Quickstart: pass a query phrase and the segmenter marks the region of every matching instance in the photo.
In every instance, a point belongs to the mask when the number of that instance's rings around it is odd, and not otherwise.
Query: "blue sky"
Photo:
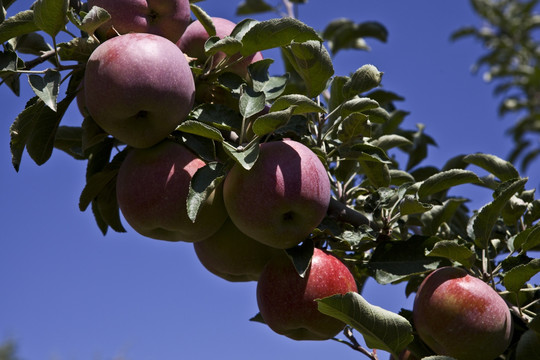
[[[85,165],[56,150],[49,162],[39,167],[25,154],[19,174],[12,169],[9,147],[9,126],[31,95],[29,87],[23,80],[23,95],[18,99],[4,87],[0,87],[3,129],[0,133],[0,215],[2,230],[0,247],[0,340],[11,338],[18,343],[20,357],[27,360],[40,359],[76,360],[127,359],[292,359],[300,356],[312,359],[328,359],[331,355],[343,359],[363,357],[337,342],[296,342],[275,334],[263,325],[248,321],[257,311],[254,283],[231,284],[210,274],[198,263],[191,244],[165,242],[144,238],[129,228],[126,234],[110,232],[104,237],[99,231],[90,212],[79,212],[78,199],[84,184]],[[466,1],[336,0],[330,1],[311,0],[308,5],[300,7],[300,19],[320,31],[334,18],[347,17],[357,22],[375,20],[386,24],[390,38],[385,45],[371,39],[372,52],[344,51],[333,59],[337,75],[345,75],[366,63],[372,63],[384,72],[383,87],[404,96],[407,100],[397,105],[412,113],[405,122],[409,129],[422,122],[437,142],[425,164],[441,165],[452,156],[463,153],[484,152],[504,157],[510,152],[511,140],[503,135],[512,121],[498,119],[491,87],[468,70],[482,52],[480,45],[469,40],[452,43],[448,40],[451,32],[464,25],[479,24]],[[402,286],[382,286],[369,282],[362,295],[371,303],[393,311],[411,307],[412,298],[405,298]],[[211,15],[240,20],[234,14],[237,1],[207,0],[199,4]],[[491,193],[482,189],[463,186],[455,192],[472,198],[477,207],[491,200]],[[82,119],[74,105],[67,115],[65,124],[79,124]],[[28,7],[32,1],[18,0],[7,15]],[[531,173],[528,188],[539,187],[540,175]],[[277,63],[271,68],[277,73],[283,72]]]

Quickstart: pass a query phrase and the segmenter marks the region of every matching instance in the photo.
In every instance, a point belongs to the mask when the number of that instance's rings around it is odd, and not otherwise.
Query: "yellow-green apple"
[[[194,242],[207,238],[219,229],[226,219],[227,215],[223,202],[221,187],[217,187],[202,206],[194,223],[188,217],[186,204],[191,180],[196,171],[206,164],[183,145],[170,140],[166,140],[150,148],[144,149],[130,149],[118,171],[116,188],[119,207],[126,220],[132,228],[142,235],[160,240]]]
[[[195,86],[190,67],[182,51],[173,43],[158,35],[138,33],[131,33],[110,39],[97,47],[91,55],[86,66],[84,84],[86,108],[96,123],[107,132],[121,141],[136,148],[145,148],[156,144],[168,136],[186,117],[194,103]]]
[[[106,38],[110,38],[116,35],[116,33],[123,34],[132,32],[139,33],[150,33],[165,37],[171,41],[176,43],[186,29],[190,22],[190,11],[189,0],[88,0],[88,8],[95,6],[103,8],[109,12],[112,18],[98,29],[98,33]]]
[[[287,139],[280,141],[274,141],[261,144],[258,159],[249,171],[237,164],[232,167],[224,181],[224,201],[229,215],[234,224],[246,235],[269,246],[283,249],[290,248],[305,240],[324,218],[330,202],[330,182],[325,168],[315,153],[299,142]]]
[[[187,55],[192,58],[196,58],[198,64],[203,64],[208,60],[204,50],[204,44],[210,37],[202,24],[198,20],[191,23],[177,43],[178,47]],[[235,73],[244,78],[247,76],[247,68],[249,64],[263,59],[262,53],[258,52],[231,65],[228,71]],[[230,35],[236,24],[226,19],[218,17],[212,17],[212,21],[216,30],[216,37],[223,38]],[[213,62],[213,66],[216,66],[226,58],[226,53],[219,52],[214,55]],[[240,54],[231,56],[228,63],[234,62],[240,58]]]
[[[284,251],[267,246],[250,238],[244,234],[228,219],[218,231],[205,240],[194,243],[194,248],[197,256],[203,266],[212,273],[228,281],[234,282],[257,281],[263,268],[270,259],[274,256],[286,256]]]
[[[415,297],[413,309],[413,319],[415,327],[420,337],[436,354],[450,356],[460,360],[492,360],[504,352],[510,343],[513,331],[512,321],[508,306],[499,294],[491,287],[483,281],[468,274],[465,270],[454,267],[444,267],[436,270],[427,276],[421,284]]]
[[[270,260],[261,273],[257,286],[257,301],[261,316],[266,324],[275,332],[295,340],[325,340],[333,337],[343,330],[345,324],[339,320],[319,312],[317,302],[314,300],[334,295],[357,291],[355,280],[348,268],[337,258],[316,248],[309,267],[304,277],[300,277],[291,260],[287,257],[275,257]]]

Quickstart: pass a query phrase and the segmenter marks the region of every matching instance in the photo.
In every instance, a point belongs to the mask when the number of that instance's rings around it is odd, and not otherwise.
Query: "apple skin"
[[[215,275],[232,282],[240,282],[257,281],[263,268],[270,259],[275,256],[286,256],[283,250],[276,249],[265,245],[250,238],[244,234],[234,225],[230,219],[227,219],[221,228],[215,233],[205,240],[194,243],[194,248],[197,256],[202,265],[209,271]]]
[[[453,267],[444,267],[436,270],[426,277],[419,288],[414,301],[413,312],[413,318],[416,329],[421,339],[437,354],[450,356],[460,360],[492,360],[504,352],[510,343],[513,331],[513,325],[510,312],[507,305],[494,289],[481,280],[467,274],[465,270]]]
[[[206,164],[184,146],[168,139],[151,148],[145,149],[130,149],[119,169],[116,184],[118,204],[123,215],[132,228],[142,235],[159,240],[193,242],[200,241],[211,236],[219,229],[227,218],[227,214],[223,202],[221,187],[217,187],[202,206],[195,222],[191,221],[187,215],[186,204],[191,179],[197,170]]]
[[[190,11],[189,0],[88,0],[88,8],[95,6],[101,7],[108,11],[111,16],[110,20],[98,29],[98,33],[107,39],[116,35],[116,32],[110,27],[113,26],[119,34],[136,33],[149,33],[161,36],[166,38],[175,44],[185,31],[190,22]]]
[[[357,288],[354,277],[348,269],[339,259],[316,248],[314,252],[310,266],[304,278],[299,276],[291,261],[288,257],[275,257],[267,263],[260,276],[257,287],[257,301],[261,316],[267,325],[275,332],[295,340],[327,340],[337,335],[345,327],[344,323],[318,311],[317,299],[349,292],[356,292]]]
[[[178,47],[189,57],[196,58],[198,63],[204,63],[207,59],[204,49],[204,44],[210,37],[199,20],[191,23],[177,43]],[[258,52],[249,56],[243,60],[231,66],[229,71],[235,73],[245,79],[248,73],[247,68],[249,64],[263,59],[262,53]],[[235,23],[223,18],[217,17],[212,17],[212,21],[216,30],[216,35],[221,39],[231,34],[236,25]],[[225,58],[227,54],[219,52],[214,55],[213,64],[215,66]],[[231,60],[239,59],[239,55],[234,55]]]
[[[283,249],[291,248],[306,239],[311,232],[318,226],[325,216],[330,202],[330,182],[325,168],[315,153],[301,143],[291,140],[281,140],[261,144],[259,157],[249,172],[236,163],[224,179],[224,201],[231,220],[244,233],[255,240],[272,247]]]
[[[397,360],[421,360],[413,354],[410,350],[406,349],[399,354],[399,359]],[[396,360],[395,357],[391,356],[390,356],[389,360]]]
[[[149,34],[131,33],[110,39],[97,47],[91,55],[86,66],[84,82],[84,95],[87,110],[95,121],[99,125],[107,132],[121,141],[136,148],[144,148],[152,146],[164,139],[184,120],[194,104],[195,86],[190,67],[183,53],[171,42],[160,36]]]

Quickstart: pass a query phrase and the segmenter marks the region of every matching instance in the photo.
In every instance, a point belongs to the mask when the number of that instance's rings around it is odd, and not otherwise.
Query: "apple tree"
[[[436,144],[423,124],[409,130],[402,124],[408,113],[397,106],[403,95],[381,88],[384,70],[373,64],[360,64],[346,76],[335,76],[333,56],[343,49],[365,50],[369,41],[386,41],[388,33],[384,25],[375,21],[356,23],[342,17],[317,30],[297,19],[301,1],[284,0],[277,5],[261,0],[244,1],[238,5],[238,14],[247,17],[238,23],[210,15],[198,1],[168,0],[155,7],[151,2],[119,0],[102,1],[36,0],[28,10],[9,15],[13,1],[2,1],[0,76],[17,97],[21,86],[30,86],[35,95],[21,104],[21,111],[10,127],[12,162],[18,172],[25,150],[36,164],[43,165],[58,150],[87,163],[86,185],[81,191],[79,206],[82,212],[90,209],[102,233],[135,231],[151,239],[191,242],[202,267],[227,281],[257,281],[257,299],[260,311],[251,320],[264,323],[277,333],[295,340],[335,340],[372,359],[379,359],[383,350],[396,359],[537,359],[540,340],[540,288],[530,281],[540,270],[540,260],[533,254],[540,249],[540,201],[510,161],[485,153],[457,154],[439,167],[422,165],[430,146]],[[406,295],[416,294],[414,308],[393,313],[363,299],[362,288],[369,277],[384,285],[406,283]],[[468,209],[466,198],[453,195],[465,183],[492,190],[493,200],[478,209]],[[79,106],[80,126],[63,125],[62,119],[69,106]],[[271,20],[255,20],[261,11],[277,14]],[[265,50],[276,49],[280,59],[267,58]],[[366,347],[356,337],[363,336]]]

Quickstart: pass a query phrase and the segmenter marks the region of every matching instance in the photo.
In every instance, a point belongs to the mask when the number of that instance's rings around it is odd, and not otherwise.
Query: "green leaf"
[[[339,50],[353,48],[351,49],[370,50],[369,46],[365,42],[364,37],[368,37],[375,38],[384,42],[387,40],[388,32],[384,26],[377,22],[371,22],[355,23],[348,19],[336,19],[328,24],[323,33],[323,39],[328,40],[331,51],[335,55]]]
[[[85,32],[89,34],[94,34],[97,29],[106,22],[110,20],[111,16],[106,10],[102,8],[97,6],[93,6],[88,13],[86,13],[78,25],[75,21],[74,23],[80,30]],[[74,16],[71,17],[74,18]]]
[[[447,258],[454,261],[458,262],[467,268],[471,268],[474,264],[476,260],[476,256],[475,252],[470,249],[456,240],[442,240],[437,242],[431,251],[426,252],[426,256],[439,257]]]
[[[61,74],[57,71],[52,69],[48,69],[43,77],[33,74],[29,75],[28,78],[30,85],[37,96],[52,110],[56,112],[57,110],[57,100],[61,78]]]
[[[426,212],[421,215],[420,219],[423,225],[423,233],[426,235],[435,235],[437,232],[441,224],[446,223],[450,223],[460,206],[469,200],[461,198],[451,198],[446,200],[440,205],[434,205],[431,210]]]
[[[200,209],[209,196],[223,180],[225,176],[224,165],[213,161],[198,169],[191,180],[187,200],[187,212],[188,216],[192,222],[195,222]]]
[[[325,109],[314,101],[307,97],[303,95],[299,94],[292,94],[288,95],[284,95],[277,98],[270,108],[270,112],[284,110],[290,107],[294,107],[294,111],[293,114],[298,115],[298,114],[317,113],[324,113],[327,111]]]
[[[237,148],[231,145],[226,142],[223,142],[223,148],[226,153],[237,163],[245,169],[249,171],[255,163],[258,158],[259,154],[259,143],[255,142],[246,148]]]
[[[341,111],[341,116],[344,118],[352,113],[356,113],[360,112],[361,113],[367,110],[378,108],[379,104],[374,100],[370,98],[364,97],[354,97],[353,99],[349,100],[342,104]]]
[[[56,132],[60,122],[75,95],[71,95],[64,98],[59,104],[56,112],[47,107],[43,101],[36,97],[31,99],[27,104],[26,108],[19,114],[13,123],[10,128],[11,139],[10,144],[12,155],[12,163],[16,170],[19,169],[23,151],[26,148],[31,158],[39,165],[44,164],[50,157],[53,151]]]
[[[342,143],[346,143],[353,142],[365,136],[369,136],[371,132],[371,127],[368,121],[368,116],[361,113],[352,113],[345,118],[344,118],[339,127],[337,133],[337,137]]]
[[[251,27],[243,36],[242,41],[243,46],[241,54],[245,56],[253,54],[259,51],[288,45],[294,42],[300,43],[312,40],[322,42],[322,40],[314,29],[300,21],[292,18],[286,18],[272,19],[260,22]]]
[[[200,22],[203,26],[209,36],[212,37],[216,35],[216,30],[211,18],[202,8],[194,4],[190,4],[191,11],[192,11],[195,16]]]
[[[513,292],[517,293],[531,278],[540,272],[540,259],[532,259],[529,263],[517,266],[513,268],[507,272],[503,279],[503,284],[507,290]]]
[[[476,174],[467,170],[454,169],[442,172],[441,172],[429,177],[421,183],[418,189],[418,194],[419,198],[424,198],[458,185],[470,183],[479,183],[480,180]]]
[[[336,109],[348,99],[344,96],[343,88],[349,80],[349,77],[336,76],[331,80],[330,91],[330,97],[328,106],[329,108],[329,113],[335,112],[334,113],[334,117],[330,117],[330,119],[334,119],[340,113],[334,110]]]
[[[236,15],[244,15],[272,11],[275,9],[263,0],[244,0],[239,4],[237,8]]]
[[[82,63],[86,63],[86,62],[94,50],[99,46],[99,42],[93,37],[83,38],[84,37],[80,37],[72,39],[68,42],[60,43],[58,45],[59,50],[58,53],[61,59],[65,61],[77,61]]]
[[[284,91],[289,78],[289,75],[282,76],[270,77],[268,72],[269,66],[273,63],[273,59],[264,59],[251,64],[247,67],[251,77],[253,89],[258,92],[264,92],[267,101],[270,101],[280,96]]]
[[[22,11],[0,23],[0,43],[3,43],[13,38],[39,30],[39,28],[34,21],[34,10],[26,10]]]
[[[79,207],[80,211],[85,211],[92,202],[108,185],[110,183],[115,181],[119,169],[112,169],[98,172],[89,177],[86,184],[81,193],[79,200]]]
[[[242,123],[242,118],[239,113],[224,105],[217,104],[203,103],[191,111],[189,118],[208,124],[216,128],[227,131],[236,130],[240,130]]]
[[[212,36],[205,42],[204,46],[204,50],[207,56],[212,56],[218,52],[222,52],[230,56],[237,54],[241,50],[242,46],[241,41],[230,36],[227,36],[223,38],[219,38],[218,36]]]
[[[415,214],[423,213],[432,209],[433,205],[425,203],[420,202],[415,196],[411,195],[405,195],[400,204],[400,214],[404,216],[404,215]]]
[[[239,109],[241,114],[244,118],[248,118],[259,113],[264,109],[266,102],[265,96],[263,92],[258,92],[244,85],[244,90],[240,98],[239,105]]]
[[[315,97],[327,88],[330,79],[334,73],[333,65],[330,57],[324,45],[318,41],[307,41],[303,43],[293,43],[283,48],[283,52],[291,65],[305,83],[306,89],[306,95],[311,98]]]
[[[383,135],[378,138],[371,141],[371,144],[384,150],[388,150],[395,147],[409,146],[413,143],[408,139],[400,135],[392,134],[390,135]]]
[[[432,248],[439,239],[435,237],[430,237],[414,235],[407,240],[387,243],[380,243],[375,250],[368,264],[369,269],[371,274],[378,283],[383,284],[393,283],[406,280],[412,276],[422,274],[435,269],[440,265],[442,259],[426,257],[425,254],[426,249]]]
[[[385,151],[377,147],[370,144],[364,143],[358,143],[350,146],[345,145],[340,147],[339,150],[340,155],[344,158],[352,160],[362,160],[388,164],[392,163]]]
[[[507,181],[512,179],[519,178],[519,173],[511,163],[498,157],[494,155],[478,153],[466,156],[463,160],[468,163],[478,166],[484,169],[497,177],[502,181]]]
[[[12,74],[19,75],[15,74],[19,69],[24,68],[24,61],[20,58],[18,56],[16,52],[6,48],[6,51],[0,53],[0,75],[7,75]]]
[[[486,248],[491,235],[492,230],[496,223],[503,209],[506,204],[514,194],[522,191],[527,179],[518,179],[508,181],[500,185],[500,186],[494,194],[495,199],[480,209],[476,217],[472,217],[472,227],[475,244],[482,249]]]
[[[300,277],[304,278],[310,266],[314,251],[314,245],[313,241],[304,241],[299,245],[285,250],[287,255],[292,262],[296,270]]]
[[[349,325],[362,334],[368,347],[375,349],[380,349],[391,353],[397,358],[399,354],[413,339],[412,327],[408,320],[401,316],[385,309],[370,304],[358,293],[350,292],[344,295],[336,295],[322,299],[317,300],[319,311],[342,321]]]
[[[69,0],[38,0],[33,4],[34,16],[34,21],[38,28],[53,37],[54,37],[62,30],[63,30],[67,21],[67,13],[69,5]]]
[[[253,132],[258,135],[261,136],[271,133],[283,126],[289,121],[294,112],[295,107],[293,106],[284,110],[272,112],[261,116],[256,119],[253,124]]]
[[[217,141],[222,142],[224,139],[220,131],[213,127],[204,123],[198,121],[190,120],[184,120],[175,130],[180,131],[187,133],[204,137],[209,139]]]
[[[383,73],[378,70],[375,66],[369,64],[361,67],[355,71],[347,83],[344,85],[343,90],[344,93],[347,98],[351,98],[359,94],[363,93],[372,89],[380,85],[382,78]]]
[[[513,241],[513,250],[517,250],[521,249],[527,251],[536,247],[540,245],[540,225],[538,224],[533,227],[527,229],[521,232],[517,235]]]

